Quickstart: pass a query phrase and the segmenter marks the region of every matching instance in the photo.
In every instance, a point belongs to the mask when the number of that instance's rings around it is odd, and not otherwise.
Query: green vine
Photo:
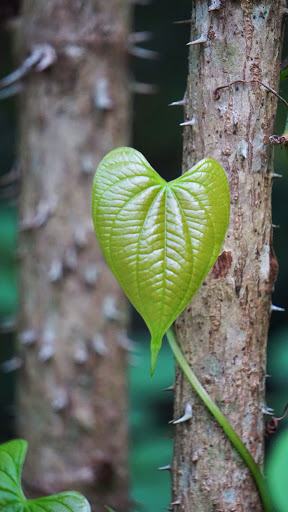
[[[263,506],[265,512],[272,512],[272,506],[264,477],[259,467],[250,453],[244,444],[227,419],[206,391],[193,372],[186,359],[177,341],[174,329],[171,327],[167,330],[166,334],[168,341],[177,362],[189,382],[193,388],[222,428],[248,467],[251,473],[257,487]]]

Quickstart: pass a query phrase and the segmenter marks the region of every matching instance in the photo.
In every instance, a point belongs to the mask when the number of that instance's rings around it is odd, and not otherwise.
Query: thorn
[[[52,261],[48,274],[48,278],[49,282],[53,283],[57,282],[61,280],[63,276],[63,264],[61,260],[56,259]]]
[[[284,8],[283,11],[283,16],[288,16],[288,8]]]
[[[199,38],[193,41],[188,42],[187,45],[187,46],[192,45],[200,44],[205,43],[207,42],[207,38],[205,36],[201,35]]]
[[[280,225],[272,224],[271,227],[274,228],[280,228]]]
[[[162,471],[168,470],[169,471],[171,470],[171,466],[170,464],[162,467],[158,467],[157,470]]]
[[[72,44],[74,43],[65,45],[64,52],[65,56],[66,56],[72,60],[76,61],[82,59],[85,53],[85,51],[83,47],[77,44]]]
[[[80,339],[80,341],[74,352],[73,357],[74,362],[79,365],[81,365],[85,364],[88,360],[89,356],[86,344],[82,341]]]
[[[114,103],[110,95],[110,85],[106,77],[101,77],[103,78],[99,78],[95,84],[93,92],[93,102],[96,109],[104,111],[107,111],[112,109],[114,105]]]
[[[188,20],[184,20],[174,21],[173,24],[177,24],[181,25],[179,24],[191,25],[191,24],[193,20],[191,19],[186,19]]]
[[[34,213],[33,213],[25,219],[20,222],[20,231],[27,231],[35,229],[42,228],[46,224],[48,220],[54,213],[56,209],[57,203],[56,205],[56,200],[52,198],[48,200],[40,200]]]
[[[284,176],[277,173],[273,173],[272,176],[272,178],[281,178]]]
[[[133,92],[136,94],[154,94],[158,92],[158,88],[156,85],[152,84],[148,84],[140,82],[133,82],[131,85],[132,92]]]
[[[119,321],[123,317],[123,313],[121,311],[118,307],[117,302],[117,297],[113,295],[108,295],[104,297],[102,304],[102,312],[105,319],[112,321]]]
[[[221,8],[221,0],[214,0],[212,4],[209,6],[208,11],[209,12],[216,10],[220,10]]]
[[[177,505],[181,505],[181,503],[180,499],[175,500],[177,501],[171,502],[171,504],[169,505],[173,506]]]
[[[275,305],[271,304],[271,311],[285,312],[285,308],[279,307]]]
[[[19,93],[23,90],[23,86],[20,81],[16,83],[11,85],[12,86],[7,87],[1,91],[0,92],[0,100],[7,99],[5,98],[11,97]]]
[[[98,280],[99,276],[99,269],[97,264],[91,263],[89,264],[88,264],[84,271],[83,278],[83,279],[85,283],[88,287],[93,288],[96,284]]]
[[[273,416],[274,412],[274,409],[267,407],[262,407],[262,413],[268,415]]]
[[[63,410],[68,406],[69,402],[68,394],[66,390],[59,388],[61,389],[57,389],[56,393],[51,402],[52,409],[56,412],[59,412]]]
[[[1,368],[3,373],[7,374],[15,371],[22,367],[23,362],[22,359],[16,356],[5,361],[1,364]]]
[[[41,228],[45,225],[50,217],[54,213],[56,206],[53,201],[51,202],[43,200],[40,200],[35,212],[31,215],[24,219],[20,223],[20,231],[29,231],[34,229]]]
[[[86,247],[88,242],[87,237],[87,230],[85,226],[83,225],[78,225],[75,230],[74,233],[74,242],[78,250],[79,249],[80,250],[85,248]]]
[[[13,165],[11,169],[6,173],[0,176],[0,188],[12,185],[17,185],[22,177],[22,173],[20,169],[20,165],[18,163],[17,165]],[[1,95],[0,98],[1,100]]]
[[[192,462],[197,462],[199,458],[198,452],[197,449],[194,453],[193,451],[192,458]]]
[[[180,123],[180,126],[193,126],[195,124],[195,120],[193,117],[193,119]]]
[[[50,67],[57,59],[57,55],[55,50],[51,45],[47,44],[39,44],[34,46],[33,51],[34,52],[39,52],[39,59],[38,63],[36,63],[35,69],[37,72],[41,72]]]
[[[134,348],[135,350],[134,343],[128,336],[126,331],[124,330],[121,331],[119,331],[116,336],[116,340],[119,346],[123,349],[128,352],[133,352]]]
[[[108,349],[106,345],[105,340],[102,334],[98,333],[96,333],[93,338],[92,341],[92,345],[93,351],[97,354],[101,356],[105,356],[108,352]]]
[[[151,50],[135,46],[131,46],[129,49],[129,53],[133,56],[139,58],[151,60],[154,60],[159,58],[159,53]]]
[[[131,44],[135,44],[145,42],[153,38],[153,34],[151,32],[147,31],[142,31],[138,32],[135,32],[131,33],[128,37],[128,42]]]
[[[95,168],[94,155],[90,154],[91,153],[87,153],[85,154],[84,154],[81,160],[81,166],[80,171],[83,175],[88,176],[93,173],[94,173]]]
[[[16,321],[14,317],[8,317],[0,320],[0,333],[6,333],[13,332],[16,328]]]
[[[44,328],[42,334],[41,344],[40,349],[38,353],[38,360],[41,362],[45,363],[49,361],[54,357],[55,353],[55,343],[56,335],[53,327],[49,326],[49,324],[47,324]]]
[[[39,336],[36,330],[32,329],[27,329],[20,332],[19,334],[19,338],[20,342],[24,345],[29,346],[36,344],[38,340]]]
[[[172,512],[173,510],[173,508],[171,507],[166,507],[168,508],[164,508],[164,510],[167,510]]]
[[[169,387],[162,389],[163,392],[170,391],[174,391],[175,389],[174,383],[173,385],[172,385]]]
[[[76,270],[78,265],[78,256],[76,251],[74,247],[69,247],[65,250],[64,254],[64,258],[63,263],[65,270],[72,272]]]
[[[55,354],[55,350],[53,345],[52,344],[44,343],[46,344],[42,344],[38,354],[38,360],[41,362],[45,363],[49,361],[53,358]]]
[[[271,378],[271,375],[269,374],[265,374],[265,378]]]
[[[185,104],[185,99],[183,98],[182,100],[176,101],[173,102],[168,105],[169,106],[184,106]]]
[[[168,423],[172,424],[176,424],[181,423],[187,421],[191,419],[193,415],[193,411],[192,406],[189,402],[186,404],[185,411],[185,412],[183,416],[176,420],[173,420]]]
[[[39,44],[34,46],[31,53],[22,63],[19,67],[9,75],[0,80],[0,89],[5,89],[16,83],[33,70],[40,72],[48,68],[54,63],[57,58],[56,52],[52,46],[48,44]]]

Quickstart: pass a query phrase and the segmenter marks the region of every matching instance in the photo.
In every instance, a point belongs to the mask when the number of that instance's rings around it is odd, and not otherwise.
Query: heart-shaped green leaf
[[[179,178],[168,183],[152,168],[141,153],[131,148],[119,148],[110,152],[101,162],[95,175],[93,187],[93,216],[96,233],[104,255],[112,271],[130,300],[144,319],[151,333],[151,369],[153,374],[163,335],[177,317],[189,303],[218,257],[227,228],[229,219],[230,197],[228,182],[224,170],[217,161],[210,159],[204,159]]]
[[[0,512],[90,512],[90,507],[88,501],[80,494],[76,492],[65,492],[41,498],[31,500],[27,500],[22,492],[21,483],[21,473],[27,450],[27,442],[22,440],[15,440],[0,445]]]

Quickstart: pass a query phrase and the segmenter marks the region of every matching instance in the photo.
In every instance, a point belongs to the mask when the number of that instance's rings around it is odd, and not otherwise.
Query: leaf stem
[[[186,359],[177,341],[176,335],[173,327],[171,326],[166,333],[167,338],[174,355],[178,363],[184,374],[193,388],[217,421],[221,426],[233,445],[239,453],[251,472],[253,478],[259,493],[263,506],[265,512],[272,512],[272,507],[269,494],[267,488],[262,472],[252,456],[244,444],[227,419],[206,391],[193,372]]]

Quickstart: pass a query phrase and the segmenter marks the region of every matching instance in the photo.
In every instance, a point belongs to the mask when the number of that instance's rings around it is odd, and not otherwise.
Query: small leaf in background
[[[218,257],[229,222],[230,196],[226,175],[219,163],[211,159],[204,159],[179,178],[168,183],[153,169],[141,153],[131,148],[119,148],[108,153],[99,166],[94,179],[92,205],[94,224],[100,245],[109,266],[130,300],[145,321],[151,333],[151,373],[153,374],[164,334],[178,316],[190,302]]]
[[[275,512],[287,512],[288,508],[288,431],[286,430],[278,436],[276,440],[275,439],[267,463],[267,469],[266,469],[268,485],[272,500],[276,508]]]
[[[288,77],[288,68],[284,69],[282,72],[281,70],[280,77],[280,81],[283,81],[287,79]]]
[[[106,510],[109,512],[116,512],[114,510],[107,506],[105,506]]]
[[[85,497],[78,493],[71,491],[32,500],[26,499],[22,491],[21,484],[21,473],[27,450],[27,442],[22,440],[15,440],[0,445],[0,508],[1,512],[68,512],[90,512],[90,506]]]

